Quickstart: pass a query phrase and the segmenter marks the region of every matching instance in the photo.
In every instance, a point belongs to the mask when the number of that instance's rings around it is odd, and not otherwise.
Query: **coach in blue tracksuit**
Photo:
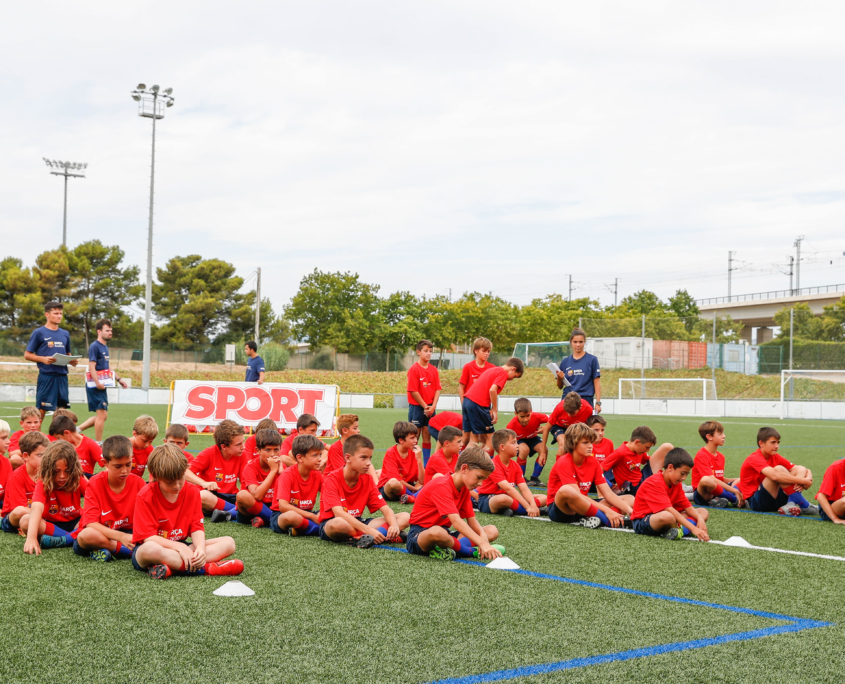
[[[570,345],[573,353],[559,363],[560,371],[557,375],[557,387],[563,390],[562,399],[570,392],[576,392],[594,408],[596,413],[601,413],[601,394],[600,369],[597,357],[584,351],[586,336],[582,329],[574,328],[570,337]],[[565,386],[564,377],[572,385]]]
[[[69,408],[68,391],[68,367],[55,365],[55,354],[71,355],[71,344],[69,332],[59,327],[63,317],[63,304],[52,300],[44,305],[46,324],[33,331],[24,354],[25,359],[36,363],[39,369],[36,396],[36,406],[40,411],[42,419],[47,411],[54,411],[58,408]],[[68,362],[73,366],[77,366],[77,359]]]
[[[254,341],[248,341],[245,346],[245,353],[249,359],[245,375],[245,382],[255,382],[263,385],[265,373],[265,365],[263,360],[257,353],[257,343]]]

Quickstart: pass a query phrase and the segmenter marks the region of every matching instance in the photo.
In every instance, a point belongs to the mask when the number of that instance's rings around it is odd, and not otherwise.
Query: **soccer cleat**
[[[407,531],[403,530],[401,530],[399,534],[399,536],[401,543],[406,543],[407,541],[407,535],[408,537]]]
[[[499,544],[491,544],[491,546],[497,550],[504,556],[506,555],[506,549],[503,545]]]
[[[113,559],[113,555],[109,550],[105,549],[98,549],[90,553],[90,558],[97,561],[104,562],[108,562]]]
[[[415,496],[406,494],[402,494],[399,499],[399,504],[404,504],[413,505],[415,502]]]
[[[583,518],[575,524],[590,529],[595,529],[601,526],[602,522],[600,518],[593,516],[589,516]]]
[[[801,516],[801,510],[799,506],[791,502],[789,502],[778,508],[777,512],[782,515],[797,516]]]
[[[547,506],[543,506],[539,508],[539,511],[540,515],[544,516],[548,516],[548,508]]]
[[[815,516],[819,515],[819,506],[814,504],[810,504],[807,508],[803,509],[802,513],[809,515],[815,515]]]
[[[533,477],[528,480],[526,484],[530,487],[541,488],[545,488],[546,484],[539,479]]]
[[[40,545],[42,549],[53,548],[61,548],[73,545],[73,539],[69,537],[59,535],[53,536],[45,534],[41,536]]]
[[[682,485],[684,493],[692,493],[696,490],[690,485],[684,484]]]
[[[720,497],[715,497],[710,500],[708,505],[715,508],[730,508],[730,503],[727,499]]]
[[[508,508],[508,509],[503,510],[500,514],[505,517],[510,517],[514,516],[514,512],[512,509]]]
[[[211,514],[211,522],[215,523],[224,522],[229,522],[232,518],[232,514],[222,509],[215,509]]]
[[[356,540],[357,543],[353,545],[360,549],[365,549],[370,548],[375,545],[375,538],[371,535],[365,534]]]
[[[633,523],[630,517],[628,516],[624,516],[623,518],[622,527],[626,529],[633,529]]]
[[[228,561],[206,563],[205,568],[205,574],[213,576],[235,576],[241,574],[244,570],[244,565],[242,561],[237,559],[227,560]]]
[[[163,564],[157,564],[150,566],[147,570],[148,575],[154,579],[165,579],[171,575],[172,573],[171,569],[167,566]]]
[[[429,557],[439,560],[443,560],[450,561],[454,560],[456,556],[456,552],[451,548],[443,548],[436,546],[428,553]]]
[[[662,538],[670,540],[677,540],[683,538],[683,533],[681,529],[677,527],[670,527],[668,530],[660,535]]]
[[[255,528],[260,528],[265,526],[264,519],[259,516],[255,516],[257,517],[252,518],[250,522],[251,526]]]

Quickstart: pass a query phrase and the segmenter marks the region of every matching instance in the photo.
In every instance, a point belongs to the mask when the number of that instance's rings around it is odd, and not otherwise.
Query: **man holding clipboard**
[[[89,362],[89,368],[86,374],[86,390],[89,412],[95,413],[94,417],[88,418],[77,430],[84,431],[93,425],[95,429],[95,441],[100,445],[103,438],[104,427],[107,417],[108,404],[107,387],[114,387],[118,384],[125,389],[127,386],[126,382],[116,376],[114,372],[110,370],[110,358],[107,343],[113,336],[112,327],[109,319],[100,319],[95,325],[97,333],[97,340],[91,343],[88,354]]]
[[[56,301],[49,301],[44,306],[46,321],[45,325],[33,331],[24,354],[25,360],[35,362],[39,369],[36,396],[36,406],[40,410],[42,421],[46,411],[54,411],[58,408],[69,408],[68,393],[68,365],[76,366],[78,357],[72,357],[70,336],[67,331],[59,327],[63,317],[63,304]]]

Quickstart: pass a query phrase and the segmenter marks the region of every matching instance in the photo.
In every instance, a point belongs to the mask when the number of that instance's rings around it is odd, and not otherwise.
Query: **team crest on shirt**
[[[571,377],[572,376],[574,375],[574,371],[571,369],[570,368],[567,372],[567,375]]]
[[[224,476],[222,472],[217,472],[219,473],[215,473],[215,481],[218,482],[223,482],[224,478]]]
[[[54,346],[54,342],[50,341],[46,343],[49,348],[53,348]]]
[[[49,513],[53,515],[58,514],[59,508],[57,503],[51,503],[49,507]]]

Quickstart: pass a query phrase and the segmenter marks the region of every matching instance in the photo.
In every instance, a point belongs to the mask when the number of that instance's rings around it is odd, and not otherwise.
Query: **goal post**
[[[712,378],[618,378],[618,399],[700,399],[704,402],[717,400],[716,384]]]
[[[788,402],[845,402],[845,370],[830,370],[788,369],[781,371],[780,386],[780,416],[782,420],[786,418]]]

